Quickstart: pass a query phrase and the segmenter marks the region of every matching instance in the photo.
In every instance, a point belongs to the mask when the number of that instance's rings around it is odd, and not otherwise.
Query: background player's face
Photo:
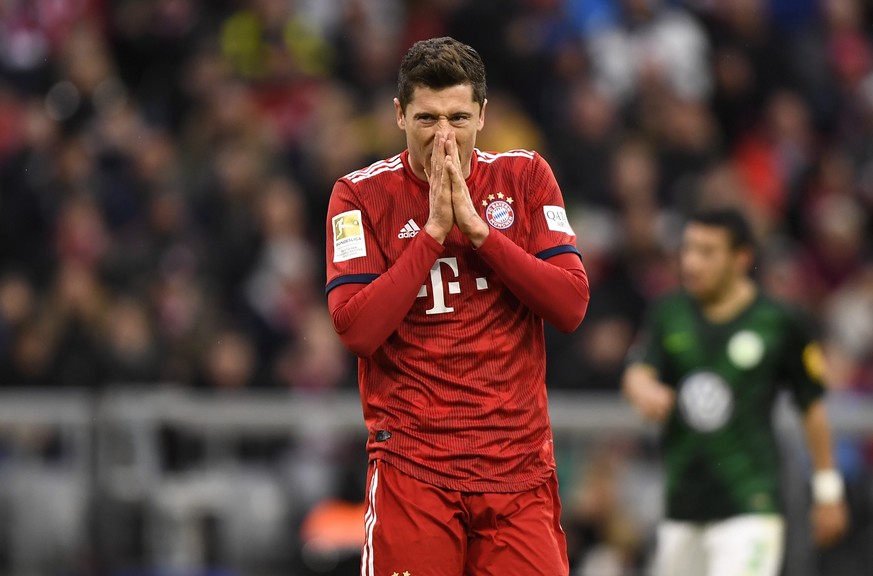
[[[680,268],[683,285],[688,292],[701,301],[717,300],[724,292],[732,287],[735,281],[745,273],[745,268],[742,251],[731,247],[730,235],[728,231],[722,228],[692,222],[687,225],[684,232],[680,252]]]
[[[395,107],[398,126],[405,131],[413,171],[422,179],[426,179],[424,167],[429,169],[434,137],[441,132],[445,133],[454,132],[459,149],[461,165],[465,177],[469,176],[471,159],[478,131],[484,126],[485,103],[481,106],[473,100],[473,90],[471,85],[464,84],[438,90],[420,86],[415,88],[413,95],[404,112],[400,106],[399,101],[395,99]]]

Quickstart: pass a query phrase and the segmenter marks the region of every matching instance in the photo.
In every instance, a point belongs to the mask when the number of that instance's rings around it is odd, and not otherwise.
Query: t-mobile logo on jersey
[[[454,308],[446,305],[446,290],[451,294],[458,294],[461,292],[460,283],[456,281],[443,282],[442,265],[445,264],[450,270],[454,278],[458,278],[459,272],[457,258],[453,257],[437,259],[430,271],[430,282],[432,290],[433,300],[433,306],[425,311],[428,315],[454,312]],[[487,279],[483,277],[476,277],[476,284],[477,290],[484,290],[488,288]],[[416,297],[423,298],[428,296],[427,284],[421,286],[421,287]]]

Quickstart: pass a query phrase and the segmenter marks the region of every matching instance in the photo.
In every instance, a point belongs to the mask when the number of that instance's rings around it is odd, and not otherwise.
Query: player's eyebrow
[[[443,114],[434,113],[434,112],[421,111],[414,114],[413,118],[417,119],[422,118],[437,118],[441,116],[444,116],[449,119],[453,118],[462,117],[468,118],[472,117],[472,113],[465,111],[459,111]]]

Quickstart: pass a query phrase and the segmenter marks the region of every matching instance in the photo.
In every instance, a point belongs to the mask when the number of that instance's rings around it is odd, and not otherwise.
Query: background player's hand
[[[469,190],[464,179],[460,160],[459,151],[454,132],[451,132],[446,142],[446,170],[451,178],[451,196],[455,221],[461,231],[472,243],[477,248],[482,245],[489,233],[489,227],[479,215],[472,201]]]
[[[632,365],[626,370],[622,384],[623,390],[626,396],[631,403],[643,417],[656,422],[662,422],[668,417],[672,410],[675,402],[675,393],[673,389],[657,380],[649,367],[638,365]]]
[[[848,527],[848,514],[845,502],[838,502],[829,504],[817,503],[813,503],[811,512],[812,532],[814,542],[820,547],[825,548],[833,545],[843,536]]]
[[[435,133],[429,169],[424,169],[430,186],[429,195],[429,217],[423,229],[442,244],[455,223],[452,201],[452,178],[446,169],[446,143],[448,136],[448,132],[442,132]]]

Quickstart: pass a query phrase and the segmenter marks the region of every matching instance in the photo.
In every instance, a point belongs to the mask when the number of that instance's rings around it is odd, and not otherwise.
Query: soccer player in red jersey
[[[335,329],[347,347],[359,356],[359,383],[368,435],[369,471],[361,574],[365,576],[567,575],[568,563],[559,502],[545,382],[544,319],[563,331],[573,331],[584,318],[589,298],[588,281],[553,173],[543,158],[528,150],[488,153],[475,149],[476,134],[483,128],[487,104],[484,63],[474,49],[449,37],[417,42],[402,59],[395,105],[397,126],[406,133],[407,151],[340,178],[333,188],[327,219],[327,295]]]

